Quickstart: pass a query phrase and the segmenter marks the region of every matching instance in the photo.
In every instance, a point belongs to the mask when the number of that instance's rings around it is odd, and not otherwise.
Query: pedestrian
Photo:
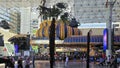
[[[10,63],[10,59],[9,58],[5,56],[4,58],[5,62],[5,68],[8,68],[10,64],[8,63]]]
[[[107,60],[107,65],[108,67],[111,63],[111,61],[110,63],[111,59],[110,55],[108,55]]]
[[[68,64],[69,58],[67,55],[65,61],[65,66],[69,65]]]
[[[10,68],[14,68],[14,66],[15,62],[14,57],[10,57],[10,64],[9,62],[10,66],[9,64]]]
[[[74,55],[74,62],[76,62],[76,55]]]
[[[23,61],[21,57],[19,57],[18,60],[18,68],[23,68],[22,61]]]
[[[33,68],[35,68],[35,62],[34,64],[35,60],[35,56],[33,56],[32,60]]]
[[[25,68],[30,68],[30,58],[28,57],[27,56]]]
[[[103,67],[104,60],[101,55],[99,61],[100,59],[100,65],[102,65]]]
[[[110,66],[110,67],[114,66],[112,67],[117,68],[117,59],[115,55],[114,55],[111,60],[112,60]]]

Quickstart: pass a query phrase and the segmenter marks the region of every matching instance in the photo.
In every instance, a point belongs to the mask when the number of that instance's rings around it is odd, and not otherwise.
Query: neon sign
[[[108,29],[106,29],[108,28],[104,29],[103,34],[103,49],[105,52],[108,47]]]

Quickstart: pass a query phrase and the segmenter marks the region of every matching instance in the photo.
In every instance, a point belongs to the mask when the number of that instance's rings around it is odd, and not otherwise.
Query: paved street
[[[79,62],[69,62],[67,66],[66,67],[64,62],[56,62],[54,68],[86,68],[86,63],[84,61],[83,63]],[[36,67],[34,68],[50,68],[50,66],[49,61],[35,61],[35,65]],[[88,68],[111,68],[108,66],[102,66],[92,63],[90,63],[90,67]],[[0,68],[4,68],[4,64],[0,64]],[[31,63],[30,68],[33,68]],[[115,67],[110,67],[113,68]],[[17,68],[16,66],[15,68]],[[120,68],[119,66],[118,68]],[[25,65],[25,64],[24,63],[24,65]],[[25,68],[25,67],[24,66],[24,68]]]
[[[55,66],[53,67],[56,68],[86,68],[86,63],[84,61],[83,63],[79,62],[69,62],[67,66],[65,66],[64,62],[56,62]],[[43,61],[39,62],[36,62],[36,68],[50,68],[50,65],[48,61]],[[90,68],[111,68],[108,66],[103,66],[97,65],[93,63],[90,63]],[[113,66],[112,68],[114,68]],[[119,66],[118,68],[120,68]]]

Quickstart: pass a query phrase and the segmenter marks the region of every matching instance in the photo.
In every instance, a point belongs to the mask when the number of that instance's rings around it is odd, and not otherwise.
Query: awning
[[[71,44],[69,45],[76,44],[87,44],[87,36],[82,36],[76,35],[78,36],[74,36],[68,37],[63,40],[55,40],[55,44]],[[91,36],[90,39],[90,43],[93,44],[97,44],[95,45],[99,44],[103,44],[103,36],[101,35],[94,35],[96,36]],[[33,44],[49,44],[49,40],[39,40],[35,39],[37,40],[31,40],[30,43]],[[120,36],[115,36],[114,39],[114,43],[116,44],[120,44]]]
[[[64,39],[64,42],[62,43],[67,44],[87,44],[87,36],[72,36],[70,37],[66,37],[68,38]],[[90,36],[90,43],[93,44],[91,43],[96,44],[102,44],[103,42],[103,36],[101,35],[93,35],[95,36]],[[114,39],[114,43],[120,43],[120,34],[119,36],[115,36]]]

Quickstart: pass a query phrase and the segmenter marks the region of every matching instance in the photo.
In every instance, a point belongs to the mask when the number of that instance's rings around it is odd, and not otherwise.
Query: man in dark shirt
[[[22,64],[22,60],[21,56],[18,60],[18,68],[23,68]]]

